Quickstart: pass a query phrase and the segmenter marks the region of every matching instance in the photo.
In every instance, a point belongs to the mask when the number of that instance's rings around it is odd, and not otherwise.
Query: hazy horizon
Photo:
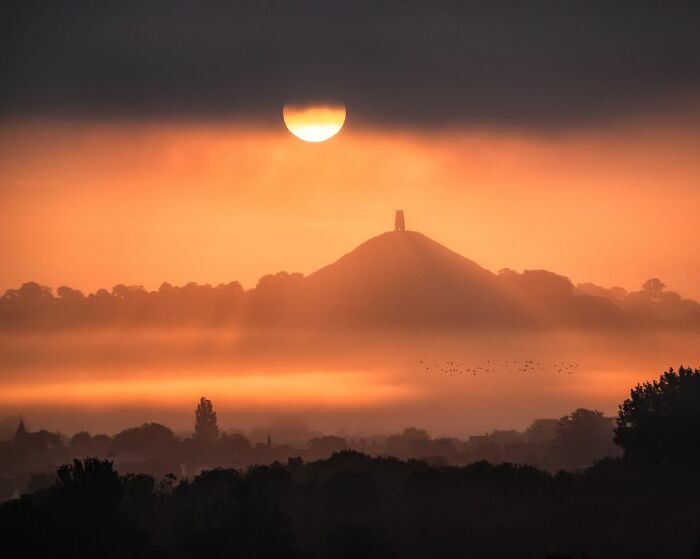
[[[23,415],[34,428],[52,428],[68,433],[83,430],[112,433],[135,424],[156,421],[179,431],[191,429],[194,406],[201,395],[214,401],[223,428],[248,429],[290,417],[316,431],[381,434],[412,426],[427,428],[434,436],[466,436],[505,428],[522,429],[536,418],[558,418],[580,407],[593,408],[612,416],[635,383],[651,380],[669,367],[692,366],[699,335],[618,335],[525,333],[437,336],[414,337],[398,334],[347,337],[315,334],[241,336],[221,330],[132,332],[124,329],[105,333],[2,337],[3,377],[0,404],[0,415]],[[432,363],[444,365],[449,360],[473,367],[492,368],[492,372],[466,373],[441,373]],[[544,370],[522,373],[503,361],[541,361]],[[555,363],[577,364],[574,374],[556,371]]]

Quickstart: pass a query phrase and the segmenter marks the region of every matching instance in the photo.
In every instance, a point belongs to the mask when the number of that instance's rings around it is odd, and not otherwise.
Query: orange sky
[[[510,131],[379,131],[353,124],[351,112],[345,130],[323,145],[302,143],[280,126],[228,123],[6,123],[0,126],[0,252],[0,291],[32,279],[54,287],[64,284],[90,291],[124,282],[156,289],[162,281],[216,283],[237,280],[252,287],[261,275],[282,270],[308,273],[334,260],[368,238],[392,227],[394,209],[404,208],[409,229],[418,230],[492,270],[544,268],[570,276],[572,280],[633,288],[655,275],[686,296],[700,299],[700,246],[695,223],[700,212],[700,130],[696,123],[636,122],[605,129],[538,135]]]

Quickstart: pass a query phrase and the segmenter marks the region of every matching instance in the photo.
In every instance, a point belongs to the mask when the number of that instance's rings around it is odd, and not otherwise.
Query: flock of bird
[[[502,372],[513,373],[542,373],[549,372],[572,375],[578,368],[580,364],[563,361],[557,361],[551,364],[530,359],[524,360],[506,360],[496,359],[483,361],[476,364],[469,364],[450,360],[436,363],[420,360],[419,364],[425,372],[437,372],[441,374],[469,374],[473,375]]]

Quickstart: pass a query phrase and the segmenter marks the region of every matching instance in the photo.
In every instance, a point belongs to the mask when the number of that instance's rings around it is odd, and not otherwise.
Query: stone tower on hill
[[[402,210],[397,210],[395,216],[395,231],[405,231],[405,222],[404,211]]]

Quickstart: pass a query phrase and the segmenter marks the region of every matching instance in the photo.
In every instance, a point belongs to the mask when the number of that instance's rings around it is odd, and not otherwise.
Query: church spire
[[[14,436],[14,441],[17,442],[23,439],[28,433],[27,431],[22,417],[20,417],[20,421]]]

